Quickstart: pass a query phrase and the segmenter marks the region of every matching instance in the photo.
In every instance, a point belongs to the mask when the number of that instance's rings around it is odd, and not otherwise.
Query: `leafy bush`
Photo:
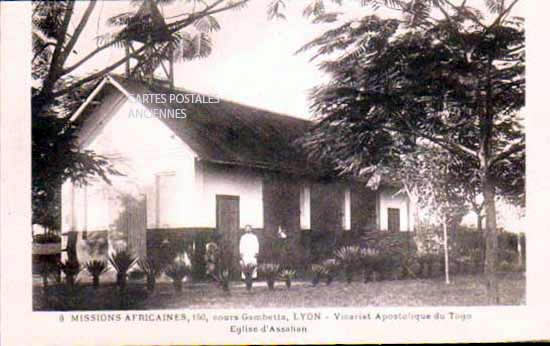
[[[94,289],[98,289],[99,285],[100,276],[109,270],[108,266],[106,261],[102,260],[91,260],[86,263],[86,269],[93,279],[93,285]]]
[[[413,257],[415,257],[417,252],[417,246],[411,232],[399,232],[377,231],[367,232],[363,238],[367,248],[372,248],[378,252],[380,257],[377,264],[377,268],[376,272],[382,277],[397,279],[403,276],[411,273],[409,265]]]
[[[312,281],[312,285],[315,286],[319,283],[322,278],[326,275],[326,270],[324,266],[322,265],[317,264],[313,264],[311,269],[312,269],[313,276]]]
[[[335,251],[335,257],[338,264],[343,271],[344,271],[347,283],[351,283],[353,279],[353,274],[359,267],[361,263],[361,251],[359,246],[344,246]]]
[[[156,283],[156,279],[161,275],[162,271],[161,265],[151,257],[146,258],[138,260],[138,265],[146,276],[147,286],[147,290],[150,292],[154,291]]]
[[[120,290],[122,291],[126,288],[127,276],[128,271],[133,267],[137,260],[133,253],[127,249],[120,248],[114,251],[109,257],[109,263],[113,266],[117,273],[117,284]]]
[[[182,280],[187,276],[191,274],[191,268],[186,264],[182,261],[176,260],[165,269],[165,273],[168,277],[172,279],[173,285],[176,293],[182,292]]]
[[[253,281],[253,277],[254,273],[256,270],[256,264],[252,263],[246,263],[246,264],[241,260],[240,264],[241,266],[241,270],[244,276],[244,278],[246,285],[246,289],[250,291],[252,287]]]
[[[37,244],[56,243],[60,243],[62,238],[54,233],[49,232],[47,233],[33,235],[33,242]]]
[[[280,275],[281,279],[285,282],[286,287],[289,288],[291,287],[291,282],[296,276],[296,270],[286,269],[282,271],[281,271]]]
[[[273,263],[263,263],[258,266],[258,270],[260,273],[265,279],[267,283],[270,290],[273,290],[275,281],[277,279],[280,269],[280,268],[279,264]]]
[[[331,258],[324,261],[323,262],[324,274],[326,278],[326,284],[329,286],[337,274],[339,270],[338,261],[337,263],[336,259]]]
[[[421,254],[417,256],[418,264],[419,262],[419,269],[417,275],[422,277],[429,278],[433,277],[435,274],[435,269],[438,264],[442,260],[443,256],[442,254],[432,254],[428,253],[426,254]]]

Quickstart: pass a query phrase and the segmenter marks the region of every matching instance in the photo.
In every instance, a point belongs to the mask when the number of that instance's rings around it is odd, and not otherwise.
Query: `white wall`
[[[138,196],[145,193],[147,201],[147,228],[179,228],[183,227],[212,228],[216,227],[216,195],[234,195],[240,197],[240,227],[249,224],[256,228],[263,228],[262,176],[250,170],[235,168],[223,168],[196,164],[196,154],[159,119],[144,117],[132,117],[130,112],[135,112],[136,107],[144,111],[141,105],[128,101],[121,106],[117,112],[98,128],[89,140],[83,142],[83,149],[90,149],[99,154],[107,156],[125,176],[121,177],[112,176],[112,185],[108,185],[101,180],[87,187],[90,197],[84,200],[84,189],[75,188],[68,182],[63,185],[62,194],[62,228],[64,232],[73,231],[108,229],[122,209],[115,199],[120,192]],[[157,176],[161,177],[166,174],[175,174],[175,179],[170,182],[171,192],[167,198],[157,197]]]
[[[255,228],[263,228],[263,187],[262,176],[254,171],[242,168],[230,168],[214,167],[211,165],[201,165],[202,169],[198,170],[197,177],[197,188],[202,190],[200,203],[197,207],[197,212],[200,211],[201,223],[204,227],[216,227],[216,195],[230,195],[239,196],[239,219],[241,228],[248,224]]]
[[[71,229],[78,230],[101,228],[97,220],[86,222],[86,214],[91,216],[105,210],[105,204],[113,206],[113,199],[118,193],[145,194],[147,199],[147,228],[164,227],[184,227],[193,224],[194,211],[190,207],[196,199],[194,167],[195,153],[183,142],[159,119],[143,117],[132,117],[131,112],[137,108],[144,110],[142,105],[127,100],[110,119],[93,133],[89,140],[84,142],[83,149],[89,149],[99,154],[109,157],[115,168],[126,176],[111,176],[112,186],[100,181],[86,188],[91,191],[105,191],[106,201],[98,197],[99,193],[95,193],[93,198],[87,198],[87,210],[81,197],[82,193],[77,187],[72,193],[71,183],[64,184],[62,200],[63,230],[67,231]],[[157,216],[156,175],[172,171],[176,174],[178,183],[174,185],[176,199],[170,207],[175,208],[177,216],[171,225],[157,225]],[[112,222],[117,212],[110,209],[108,218]],[[73,204],[75,211],[70,211]]]
[[[406,194],[402,193],[396,195],[396,189],[380,188],[378,193],[379,203],[379,213],[380,211],[379,220],[379,226],[381,230],[388,230],[388,208],[398,208],[400,211],[400,231],[408,231],[410,226],[409,221],[409,217],[408,200]]]

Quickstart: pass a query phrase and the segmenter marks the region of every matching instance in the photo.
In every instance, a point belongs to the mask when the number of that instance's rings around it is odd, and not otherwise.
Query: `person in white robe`
[[[242,263],[246,265],[251,264],[257,266],[257,258],[259,250],[259,244],[257,236],[252,232],[252,227],[249,225],[245,225],[245,233],[241,236],[239,244],[239,250],[241,258]],[[253,278],[257,278],[257,269],[254,269],[252,276]],[[242,273],[242,277],[244,280],[244,273]]]

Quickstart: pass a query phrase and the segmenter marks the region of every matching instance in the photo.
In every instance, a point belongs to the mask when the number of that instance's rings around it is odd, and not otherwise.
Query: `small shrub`
[[[281,279],[285,282],[286,287],[289,288],[291,287],[291,282],[296,276],[296,270],[286,269],[282,271],[281,271],[280,275]]]
[[[175,292],[178,293],[182,291],[182,280],[187,276],[191,274],[191,268],[186,264],[182,261],[176,260],[170,265],[166,268],[165,273],[168,277],[172,280]]]
[[[334,259],[331,258],[324,261],[323,264],[326,280],[326,284],[329,286],[337,274],[339,269],[338,262]]]
[[[129,250],[125,249],[119,249],[112,253],[109,257],[109,263],[113,266],[117,273],[117,285],[121,291],[125,290],[126,286],[127,278],[128,271],[133,267],[137,260],[137,259]]]
[[[100,276],[109,270],[108,266],[106,261],[102,260],[91,260],[86,263],[86,269],[93,279],[93,288],[95,289],[99,288]]]
[[[81,271],[81,267],[78,261],[71,261],[67,260],[64,262],[59,262],[59,267],[61,271],[65,274],[66,278],[66,283],[68,288],[73,288],[75,284],[75,279],[80,272]]]
[[[138,265],[146,276],[147,288],[148,292],[153,292],[156,284],[156,279],[161,275],[162,271],[160,264],[152,258],[148,257],[149,258],[139,259],[138,261]]]
[[[280,268],[279,264],[271,263],[263,263],[258,266],[258,269],[261,274],[266,280],[269,289],[272,290],[274,289],[274,284],[276,279],[277,279],[280,269]]]
[[[344,246],[335,251],[335,257],[338,264],[345,274],[346,281],[348,284],[352,282],[354,273],[360,265],[361,261],[361,251],[359,246]]]
[[[326,271],[323,265],[315,264],[313,264],[312,267],[313,278],[312,279],[312,285],[315,286],[320,282],[321,278],[322,278],[326,275]]]
[[[242,260],[240,263],[242,273],[243,273],[246,286],[246,288],[249,292],[251,290],[253,283],[253,279],[254,273],[256,270],[256,264],[252,263],[247,263],[245,264]]]

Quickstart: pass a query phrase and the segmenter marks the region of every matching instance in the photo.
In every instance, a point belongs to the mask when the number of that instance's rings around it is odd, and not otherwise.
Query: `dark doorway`
[[[232,276],[235,278],[240,271],[238,267],[239,261],[238,245],[240,233],[239,232],[239,196],[216,195],[216,227],[223,240],[228,242],[228,243],[231,248],[233,265],[232,268]]]

